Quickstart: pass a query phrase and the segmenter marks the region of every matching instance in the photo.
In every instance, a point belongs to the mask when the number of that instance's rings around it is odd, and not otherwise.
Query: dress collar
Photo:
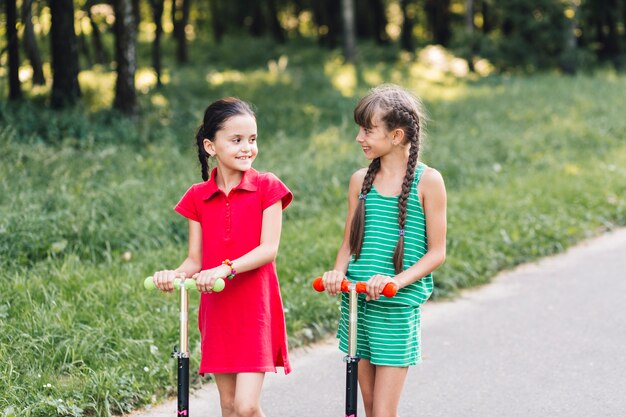
[[[239,184],[230,191],[238,190],[255,191],[257,190],[258,176],[258,172],[252,168],[243,172],[242,178]],[[204,200],[211,198],[215,193],[222,192],[217,185],[216,179],[217,167],[211,171],[209,180],[202,184],[201,197]]]

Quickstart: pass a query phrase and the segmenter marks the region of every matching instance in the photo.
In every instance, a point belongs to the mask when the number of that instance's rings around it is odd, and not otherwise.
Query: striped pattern
[[[357,336],[357,355],[362,358],[367,359],[374,365],[404,367],[421,363],[420,338],[420,309],[412,306],[398,306],[390,307],[377,301],[365,302],[360,298],[358,307]],[[342,315],[338,327],[339,348],[344,352],[348,352],[348,303],[346,299],[342,299]]]
[[[390,276],[395,276],[392,258],[399,236],[397,197],[387,197],[380,195],[373,186],[365,201],[365,219],[364,240],[359,260],[354,262],[354,255],[348,267],[347,276],[352,281],[367,281],[372,276],[378,274]],[[418,197],[417,185],[426,166],[420,162],[416,170],[408,201],[405,231],[405,242],[403,263],[405,269],[415,264],[427,251],[425,216]],[[419,280],[401,289],[393,299],[380,298],[380,302],[410,306],[418,306],[424,303],[430,296],[433,290],[433,278],[431,273]]]

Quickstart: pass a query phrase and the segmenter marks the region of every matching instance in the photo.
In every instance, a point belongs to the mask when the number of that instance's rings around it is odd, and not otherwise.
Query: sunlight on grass
[[[84,101],[86,102],[89,111],[96,111],[111,107],[114,99],[116,75],[114,72],[106,72],[94,66],[95,69],[89,70],[84,70],[79,73],[79,82]]]
[[[356,68],[351,64],[345,64],[341,58],[335,58],[335,59],[327,61],[324,66],[324,72],[329,79],[333,87],[345,97],[350,97],[354,95],[357,85]]]
[[[159,93],[156,93],[151,96],[150,100],[153,105],[157,107],[164,108],[165,108],[169,105],[169,101],[166,97]]]

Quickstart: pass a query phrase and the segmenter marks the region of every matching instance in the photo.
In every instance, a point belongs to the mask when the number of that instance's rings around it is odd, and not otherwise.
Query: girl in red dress
[[[290,204],[292,197],[290,190],[273,174],[258,172],[251,167],[257,155],[257,130],[255,114],[248,103],[235,98],[225,98],[212,103],[205,111],[203,122],[196,136],[204,183],[192,184],[174,209],[189,220],[189,243],[188,256],[177,269],[155,272],[153,281],[162,291],[172,291],[174,278],[190,277],[195,279],[201,295],[198,320],[201,337],[201,360],[199,374],[213,373],[217,384],[223,417],[264,417],[260,404],[260,396],[265,372],[276,372],[276,367],[283,367],[285,374],[290,372],[284,314],[275,264],[282,226],[282,210]],[[211,289],[218,278],[227,279],[224,291],[212,293]],[[217,166],[209,173],[208,158],[215,158]]]

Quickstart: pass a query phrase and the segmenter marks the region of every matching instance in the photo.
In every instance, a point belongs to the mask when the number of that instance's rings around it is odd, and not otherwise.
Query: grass
[[[285,47],[247,40],[251,55],[235,53],[231,39],[222,46],[211,48],[202,61],[187,67],[170,67],[167,86],[159,91],[150,86],[150,72],[142,69],[141,117],[128,121],[109,109],[111,77],[105,69],[82,71],[83,106],[57,114],[44,107],[45,91],[16,106],[0,102],[0,304],[0,412],[4,416],[103,416],[122,413],[174,393],[175,375],[170,352],[177,339],[177,299],[140,290],[141,281],[154,270],[175,266],[185,254],[186,221],[170,210],[190,184],[201,181],[193,147],[193,133],[208,102],[223,95],[238,95],[258,106],[260,154],[255,167],[274,172],[294,191],[295,201],[286,211],[278,265],[292,347],[328,334],[336,324],[336,300],[311,292],[311,279],[331,266],[341,237],[345,215],[347,182],[351,173],[366,163],[353,140],[356,130],[350,115],[355,102],[372,86],[383,81],[399,83],[421,95],[430,114],[427,143],[422,159],[442,172],[449,192],[448,262],[435,274],[436,297],[453,296],[458,289],[486,283],[497,271],[559,251],[584,238],[626,223],[626,121],[621,113],[626,76],[608,72],[570,77],[547,74],[461,79],[406,57],[378,62],[381,50],[364,48],[361,59],[369,65],[346,66],[336,54],[293,42]],[[191,323],[192,366],[197,366],[199,346],[195,323]],[[202,45],[195,45],[191,56],[201,56]],[[192,295],[192,318],[198,300]]]

